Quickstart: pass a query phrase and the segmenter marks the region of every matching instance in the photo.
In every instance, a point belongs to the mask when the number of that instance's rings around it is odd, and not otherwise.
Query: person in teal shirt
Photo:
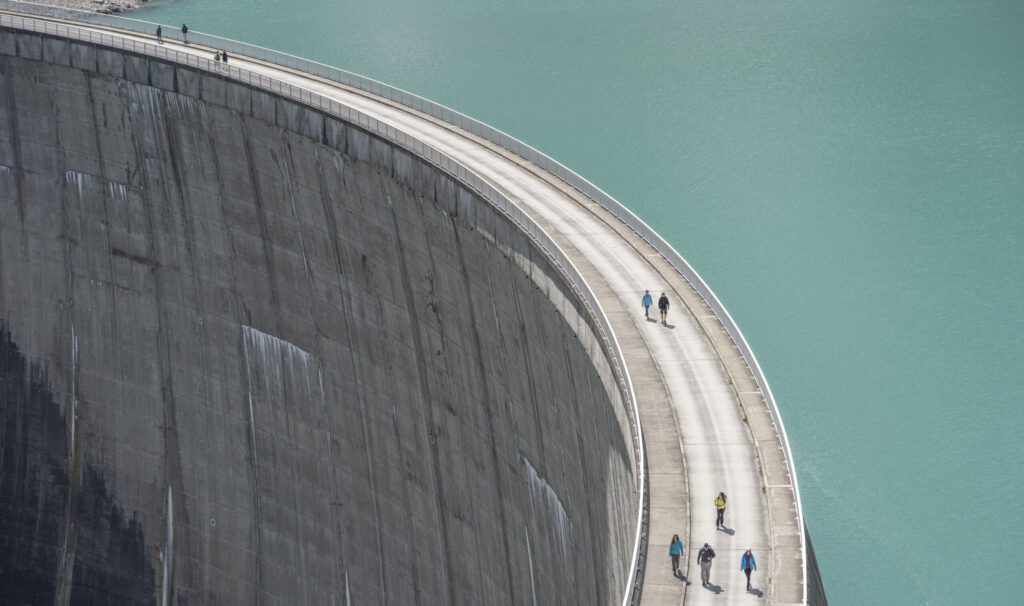
[[[748,547],[744,554],[741,556],[740,569],[745,573],[747,580],[747,591],[751,591],[751,581],[750,583],[751,572],[756,569],[756,562],[754,557],[750,548]]]
[[[649,308],[653,303],[653,299],[649,292],[649,290],[645,290],[642,300],[642,305],[644,309],[645,313],[645,318],[649,319]]]
[[[672,536],[673,537],[669,547],[669,554],[671,558],[673,575],[677,576],[679,568],[679,564],[684,548],[683,543],[677,534]]]

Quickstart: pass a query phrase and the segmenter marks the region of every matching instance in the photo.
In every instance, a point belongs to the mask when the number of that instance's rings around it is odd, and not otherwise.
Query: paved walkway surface
[[[644,605],[801,603],[804,596],[798,529],[792,489],[778,436],[751,373],[717,318],[691,287],[658,252],[607,211],[550,174],[494,144],[430,116],[358,90],[239,55],[231,55],[231,65],[269,76],[343,103],[414,136],[464,164],[520,205],[563,249],[595,293],[621,345],[636,393],[646,445],[649,480],[650,531],[642,601]],[[639,301],[645,288],[656,299],[664,291],[672,302],[667,327],[645,318]],[[705,541],[717,551],[709,587],[702,587],[695,555]],[[673,534],[679,534],[686,545],[681,576],[673,577],[667,548]],[[753,578],[754,591],[748,592],[739,565],[740,555],[748,546],[755,553],[758,569]],[[721,491],[727,494],[726,531],[716,530],[713,498]],[[164,46],[210,58],[214,49],[167,41]],[[153,39],[124,31],[123,37],[152,43]]]

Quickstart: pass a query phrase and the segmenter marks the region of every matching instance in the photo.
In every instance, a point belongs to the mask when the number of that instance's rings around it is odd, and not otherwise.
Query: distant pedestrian
[[[658,307],[660,312],[661,318],[661,322],[663,325],[667,325],[667,315],[669,307],[669,301],[665,293],[663,291],[658,301]]]
[[[741,557],[740,568],[745,574],[747,581],[746,590],[751,591],[751,582],[750,580],[752,571],[756,570],[756,562],[749,546]]]
[[[726,506],[726,495],[721,491],[718,496],[714,500],[717,514],[716,521],[716,529],[725,528],[724,517]]]
[[[672,536],[673,537],[669,547],[669,553],[671,560],[673,575],[676,576],[679,570],[679,565],[680,559],[683,554],[684,548],[683,544],[678,534]]]
[[[163,43],[162,36],[162,26],[158,26],[156,30],[156,37],[158,44],[162,44]]]
[[[649,319],[649,309],[653,302],[653,298],[650,294],[649,290],[645,290],[645,292],[642,298],[642,304],[645,314],[645,319]]]
[[[185,44],[188,44],[188,29],[187,25],[183,23],[181,29],[182,34],[183,36],[183,40]]]
[[[221,61],[221,55],[220,51],[217,51],[214,56],[214,61],[219,62]]]
[[[221,55],[222,61],[226,64],[228,61],[228,53],[225,51],[223,51]]]
[[[710,582],[710,574],[712,561],[716,554],[709,544],[705,543],[702,549],[698,552],[697,559],[701,569],[702,586],[707,586]]]

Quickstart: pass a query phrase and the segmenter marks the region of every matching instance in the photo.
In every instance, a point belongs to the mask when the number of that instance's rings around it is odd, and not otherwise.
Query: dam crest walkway
[[[443,153],[506,197],[543,230],[572,264],[607,319],[635,394],[647,462],[646,544],[638,578],[642,580],[643,605],[714,604],[807,604],[805,539],[798,491],[788,448],[769,393],[760,387],[749,360],[704,294],[660,250],[603,205],[538,164],[485,137],[423,111],[378,94],[232,50],[229,66],[332,100]],[[156,45],[151,35],[73,20],[63,25],[138,44]],[[161,48],[197,58],[193,67],[228,70],[209,60],[216,48],[166,39]],[[658,322],[656,304],[647,320],[639,303],[646,288],[656,300],[665,291],[671,303],[667,326]],[[717,553],[709,587],[702,587],[695,554],[706,541]],[[679,533],[685,544],[681,578],[672,574],[667,553],[671,535]],[[749,546],[759,564],[749,593],[739,566],[740,556]],[[713,500],[720,491],[728,495],[725,530],[716,530]],[[59,22],[54,17],[24,16],[22,22]],[[0,25],[14,25],[4,13]]]

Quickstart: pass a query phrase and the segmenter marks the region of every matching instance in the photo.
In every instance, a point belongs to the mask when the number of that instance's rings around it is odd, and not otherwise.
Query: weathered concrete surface
[[[636,472],[628,414],[591,319],[550,263],[519,230],[474,195],[420,160],[351,126],[218,77],[68,41],[0,30],[0,537],[0,600],[5,603],[354,604],[613,604],[624,592],[637,515]]]

